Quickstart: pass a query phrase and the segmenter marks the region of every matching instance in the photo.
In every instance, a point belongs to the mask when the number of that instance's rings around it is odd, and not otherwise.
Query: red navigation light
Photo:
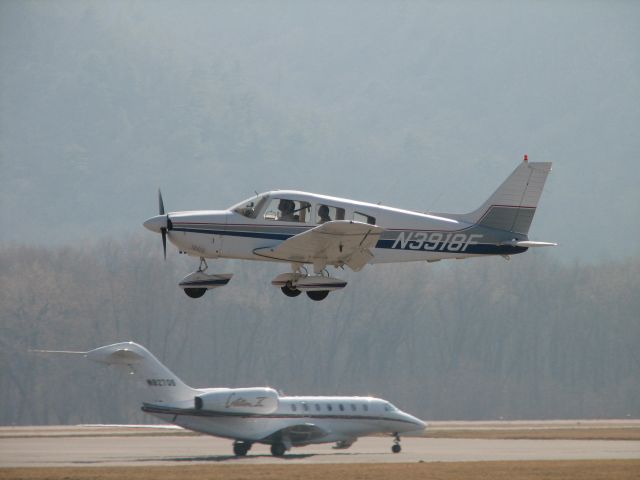
[[[526,153],[524,156],[524,162],[528,162],[528,156]]]

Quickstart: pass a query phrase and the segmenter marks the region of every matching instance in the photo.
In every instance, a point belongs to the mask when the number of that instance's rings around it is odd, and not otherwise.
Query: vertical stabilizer
[[[462,220],[482,226],[527,235],[547,178],[552,166],[551,162],[529,162],[525,159],[479,209],[468,214],[457,217]]]
[[[129,373],[133,374],[144,387],[144,396],[143,401],[149,403],[175,403],[188,400],[193,401],[194,396],[200,392],[186,385],[172,372],[144,347],[133,342],[123,342],[97,348],[85,353],[86,357],[93,361],[119,367]]]

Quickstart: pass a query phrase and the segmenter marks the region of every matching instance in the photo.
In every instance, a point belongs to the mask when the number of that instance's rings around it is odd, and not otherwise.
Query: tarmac
[[[193,435],[171,428],[148,428],[144,426],[72,426],[68,427],[0,427],[0,468],[14,467],[133,466],[202,464],[207,463],[242,464],[280,464],[291,462],[298,464],[420,462],[453,462],[515,460],[583,460],[640,459],[640,441],[632,440],[498,440],[490,439],[402,438],[402,453],[392,454],[392,437],[362,437],[347,450],[334,450],[330,444],[312,445],[293,449],[281,459],[271,456],[268,445],[255,444],[246,457],[237,457],[232,454],[232,441],[211,436]],[[470,430],[492,426],[456,421],[451,427]],[[545,427],[543,422],[537,422],[533,428],[557,428],[558,424],[551,422]],[[522,428],[521,425],[498,424],[508,428]]]

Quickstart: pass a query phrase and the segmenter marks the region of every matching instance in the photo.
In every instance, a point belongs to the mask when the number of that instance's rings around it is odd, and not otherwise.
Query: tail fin
[[[193,401],[194,396],[200,392],[185,384],[144,347],[133,342],[123,342],[97,348],[85,353],[86,357],[95,362],[118,366],[132,374],[139,375],[145,392],[143,401],[150,403],[174,403],[188,400]]]
[[[458,217],[459,219],[482,226],[527,235],[531,224],[547,177],[551,169],[551,162],[529,162],[525,159],[479,209],[472,212]]]

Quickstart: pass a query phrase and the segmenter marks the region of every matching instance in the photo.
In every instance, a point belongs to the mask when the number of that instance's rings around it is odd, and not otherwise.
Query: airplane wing
[[[271,443],[281,441],[288,441],[293,445],[302,445],[319,439],[331,433],[311,423],[305,423],[303,424],[293,425],[280,429],[265,437],[261,440],[267,443]]]
[[[384,229],[380,227],[361,222],[344,220],[327,222],[290,238],[276,246],[256,249],[255,254],[269,258],[293,262],[329,265],[346,265],[355,271],[361,270],[373,257],[371,250],[376,244]]]

